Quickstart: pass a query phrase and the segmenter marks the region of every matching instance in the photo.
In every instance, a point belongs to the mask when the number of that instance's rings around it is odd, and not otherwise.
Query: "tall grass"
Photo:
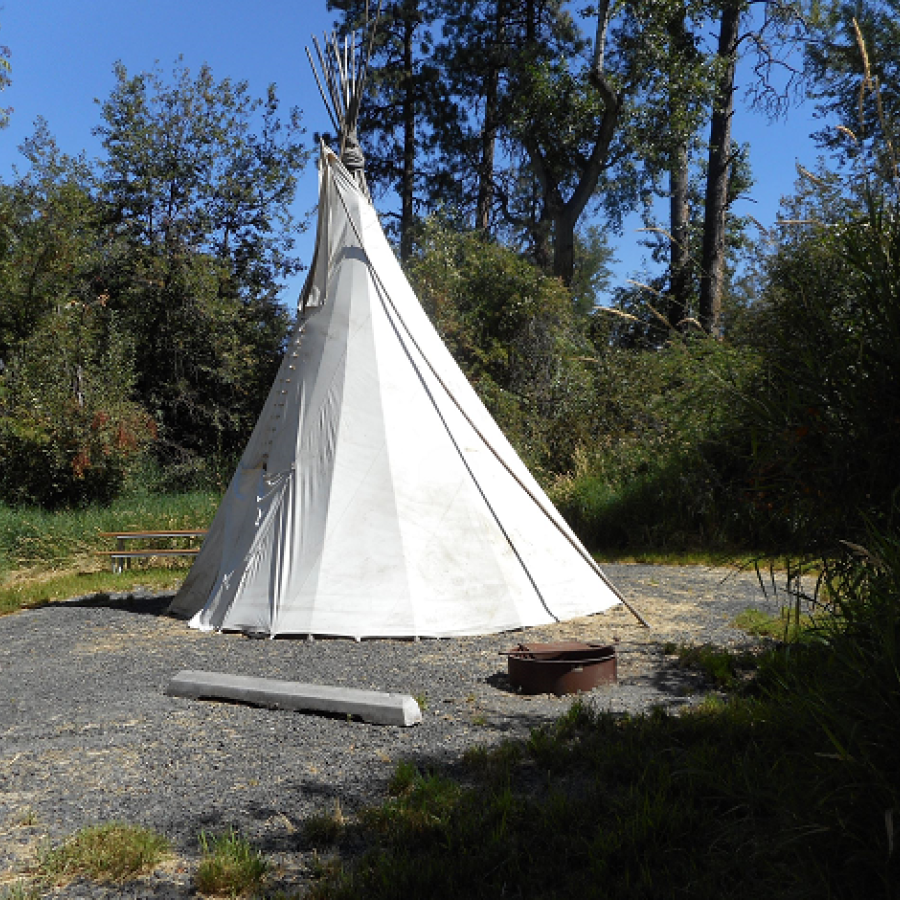
[[[58,570],[91,562],[96,564],[91,555],[95,549],[111,549],[97,536],[103,531],[154,529],[195,529],[209,526],[220,497],[211,491],[184,494],[138,494],[118,499],[109,505],[50,512],[37,508],[12,508],[0,505],[0,577],[18,569]]]

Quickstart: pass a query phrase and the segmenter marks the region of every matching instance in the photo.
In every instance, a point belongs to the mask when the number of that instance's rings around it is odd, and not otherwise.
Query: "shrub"
[[[827,546],[838,538],[854,539],[864,532],[866,517],[886,523],[900,486],[896,454],[900,441],[900,210],[889,202],[870,198],[866,209],[844,212],[845,220],[830,227],[807,227],[781,246],[769,264],[770,282],[757,317],[755,336],[765,361],[753,388],[744,395],[742,406],[754,450],[748,492],[757,511],[780,523],[784,537],[807,548]]]
[[[0,474],[0,499],[11,504],[36,504],[48,507],[108,501],[121,491],[132,468],[137,464],[156,433],[152,418],[131,398],[134,382],[129,343],[117,329],[115,319],[96,306],[70,305],[47,317],[28,339],[19,343],[6,369],[0,373],[0,456],[5,461]]]
[[[422,303],[444,341],[503,430],[529,465],[551,472],[563,472],[572,467],[577,456],[594,441],[592,408],[594,396],[591,375],[593,350],[579,321],[572,296],[559,280],[548,277],[518,254],[476,233],[456,233],[434,219],[423,229],[420,252],[409,264],[410,276]]]

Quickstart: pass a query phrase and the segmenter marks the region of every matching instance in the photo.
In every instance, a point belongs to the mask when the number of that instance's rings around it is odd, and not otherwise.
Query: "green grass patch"
[[[819,779],[834,778],[834,761],[817,755],[828,747],[824,734],[812,735],[767,701],[733,698],[677,717],[659,711],[635,719],[596,713],[579,703],[554,726],[536,730],[529,741],[467,753],[464,778],[406,765],[398,770],[390,801],[362,815],[360,833],[370,848],[360,860],[330,869],[311,893],[314,898],[494,898],[499,896],[637,898],[681,897],[712,898],[887,896],[888,878],[898,875],[897,861],[889,855],[882,821],[873,820],[860,832],[861,816],[849,824],[845,804],[825,791]],[[851,848],[858,852],[853,867],[844,866]],[[867,840],[873,842],[865,859],[858,851]]]
[[[680,667],[699,670],[715,687],[726,690],[732,690],[744,683],[757,668],[758,656],[750,652],[738,652],[708,644],[696,645],[682,645],[667,643],[663,648],[665,653],[677,656]]]
[[[0,887],[0,900],[40,900],[41,894],[38,886],[31,882],[26,880],[22,880]]]
[[[173,590],[178,588],[189,570],[185,567],[152,568],[148,566],[142,566],[119,574],[110,572],[90,572],[55,573],[48,575],[11,578],[0,585],[0,615],[10,614],[24,608],[34,608],[50,602],[94,594],[128,592],[140,586],[160,591]]]
[[[212,837],[201,832],[200,841],[202,857],[195,876],[195,884],[198,891],[205,894],[222,895],[237,897],[253,894],[261,889],[268,869],[267,860],[248,841],[233,830]]]
[[[776,615],[771,615],[756,609],[748,609],[737,616],[733,622],[734,626],[754,636],[784,641],[795,641],[807,630],[813,627],[814,623],[813,619],[810,615],[802,613],[798,616],[796,610],[784,608]]]
[[[168,840],[151,830],[135,825],[119,823],[106,823],[81,829],[57,847],[46,847],[39,853],[37,875],[38,881],[59,885],[80,878],[101,882],[124,882],[152,870],[163,860],[169,851]]]
[[[688,550],[664,549],[639,549],[625,552],[620,548],[600,548],[592,552],[596,559],[602,563],[659,565],[668,566],[702,566],[716,568],[745,569],[752,566],[757,554],[736,549],[732,551],[720,551],[697,549]]]
[[[113,549],[112,539],[99,537],[102,532],[149,530],[188,530],[209,527],[219,501],[219,495],[210,492],[168,495],[140,495],[120,499],[109,506],[50,512],[34,508],[14,509],[0,505],[0,615],[58,600],[96,593],[129,591],[140,585],[161,591],[178,588],[190,567],[182,560],[161,558],[150,560],[133,560],[131,568],[119,574],[110,572],[108,558],[95,553]]]

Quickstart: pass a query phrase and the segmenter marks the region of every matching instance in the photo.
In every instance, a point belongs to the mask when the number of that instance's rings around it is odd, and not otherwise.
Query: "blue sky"
[[[113,87],[112,65],[120,59],[131,73],[149,69],[158,61],[166,72],[180,55],[191,70],[207,62],[216,77],[248,81],[253,94],[262,96],[268,84],[274,82],[284,106],[299,106],[311,141],[313,132],[328,129],[328,122],[304,53],[311,36],[329,29],[332,21],[322,0],[143,0],[8,0],[0,9],[0,43],[10,46],[13,81],[0,102],[14,109],[9,128],[0,133],[0,178],[10,180],[14,164],[25,165],[16,147],[33,131],[34,120],[42,115],[63,151],[73,155],[83,150],[90,156],[99,154],[99,145],[90,130],[99,123],[99,109],[94,99],[106,99]],[[792,110],[786,121],[770,123],[764,116],[740,108],[734,122],[734,139],[751,143],[751,164],[756,181],[751,201],[741,201],[737,212],[751,214],[768,228],[775,220],[780,197],[791,192],[796,176],[796,160],[812,169],[816,154],[807,134],[816,126],[806,110]],[[639,221],[627,221],[625,235],[611,238],[619,260],[615,270],[618,279],[640,271]],[[297,214],[310,210],[316,201],[314,166],[309,166],[298,190]],[[298,244],[306,262],[312,250],[308,231]],[[297,293],[297,284],[290,284],[283,299],[290,300]]]

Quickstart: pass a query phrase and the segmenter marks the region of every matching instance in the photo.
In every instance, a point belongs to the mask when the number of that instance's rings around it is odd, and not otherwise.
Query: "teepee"
[[[491,633],[601,612],[622,600],[535,481],[465,378],[422,309],[385,238],[365,184],[362,155],[356,137],[356,115],[366,67],[365,56],[331,38],[324,53],[315,44],[323,76],[317,78],[340,138],[340,156],[323,145],[319,165],[318,229],[313,263],[301,298],[298,323],[276,381],[196,561],[169,609],[198,628],[260,633],[370,637],[437,637]]]

